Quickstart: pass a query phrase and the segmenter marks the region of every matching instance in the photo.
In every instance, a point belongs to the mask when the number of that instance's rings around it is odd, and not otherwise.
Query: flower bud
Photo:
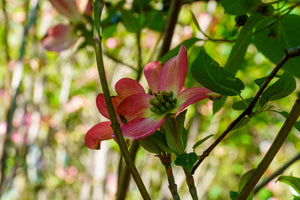
[[[80,21],[81,16],[79,12],[75,1],[73,0],[49,0],[53,6],[60,14],[64,15],[74,22],[76,22]]]
[[[50,51],[60,52],[70,47],[76,42],[77,38],[76,34],[74,33],[73,28],[71,25],[66,25],[60,24],[48,29],[47,32],[46,36],[41,40],[41,42],[44,48]]]

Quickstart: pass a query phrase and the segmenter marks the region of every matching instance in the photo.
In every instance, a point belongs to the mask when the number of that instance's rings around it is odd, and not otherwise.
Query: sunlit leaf
[[[212,134],[210,135],[209,135],[195,143],[192,148],[194,149],[194,152],[196,148],[200,145],[214,135]]]
[[[298,194],[299,196],[300,194],[300,178],[299,178],[292,176],[280,176],[278,179],[278,181],[283,182],[287,184],[293,188]]]
[[[280,20],[277,21],[273,19],[266,21],[260,25],[256,29],[257,33],[254,36],[254,43],[258,50],[264,54],[269,60],[275,64],[279,63],[279,61],[283,58],[285,54],[284,49],[288,47],[290,48],[300,46],[300,22],[299,24],[300,19],[299,15],[292,14],[284,17]],[[296,57],[289,60],[284,64],[283,69],[300,78],[300,67],[299,69],[300,61],[300,57]]]
[[[232,96],[237,95],[244,89],[244,85],[241,80],[233,76],[230,72],[223,68],[205,52],[203,48],[198,48],[198,53],[196,58],[192,64],[191,69],[193,77],[200,83],[207,88],[213,91],[226,96]],[[196,51],[195,47],[193,50]]]
[[[288,73],[284,73],[274,84],[269,87],[263,92],[261,97],[260,100],[260,104],[263,105],[268,101],[277,100],[285,97],[292,93],[295,90],[296,86],[296,82],[293,76]]]

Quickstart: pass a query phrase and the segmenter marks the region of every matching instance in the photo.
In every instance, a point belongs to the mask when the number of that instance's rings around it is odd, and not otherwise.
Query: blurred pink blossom
[[[70,113],[75,112],[82,108],[87,106],[88,104],[88,100],[85,98],[81,96],[77,95],[73,97],[72,98],[67,104],[66,104],[64,108],[67,113]]]
[[[109,199],[115,199],[115,198],[117,191],[117,186],[118,178],[116,174],[113,174],[111,173],[107,175],[106,184],[107,189],[109,194]]]
[[[59,52],[66,49],[70,47],[76,42],[77,38],[76,34],[74,31],[72,26],[71,25],[67,25],[59,24],[47,30],[47,33],[41,41],[42,44],[44,48],[50,51],[54,51]]]
[[[26,142],[26,138],[18,132],[13,132],[11,136],[12,141],[16,144],[20,144],[19,145],[27,143]]]
[[[107,39],[105,43],[107,47],[107,48],[111,49],[115,49],[120,43],[120,42],[117,38],[111,37]]]
[[[0,124],[0,135],[5,135],[7,131],[7,123],[3,121],[1,121]]]

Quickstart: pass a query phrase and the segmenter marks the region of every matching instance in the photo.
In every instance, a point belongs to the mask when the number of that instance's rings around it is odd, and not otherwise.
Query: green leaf
[[[238,101],[233,104],[232,107],[234,110],[245,110],[251,102],[253,98],[252,96],[251,98],[250,98],[243,100]]]
[[[163,28],[165,22],[164,13],[160,11],[155,10],[151,10],[147,16],[147,22],[146,26],[151,29],[157,31],[161,31]]]
[[[260,3],[260,0],[233,0],[235,1],[229,0],[220,0],[221,4],[224,8],[226,13],[234,15],[242,15],[250,12],[256,9]]]
[[[183,150],[184,151],[186,147],[187,143],[187,132],[184,126],[185,118],[185,117],[187,110],[185,110],[179,114],[176,118],[177,126],[179,133],[180,139],[180,143],[181,147]]]
[[[285,97],[292,93],[296,88],[296,82],[293,76],[286,72],[274,83],[274,84],[269,87],[263,92],[261,97],[260,100],[260,104],[263,105],[269,101],[273,100],[277,100]]]
[[[155,143],[151,137],[145,137],[147,138],[138,141],[141,146],[146,150],[152,153],[160,155],[161,154],[161,150],[160,149]]]
[[[194,165],[198,159],[197,155],[195,155],[197,154],[193,152],[191,153],[185,153],[178,156],[175,161],[175,164],[180,166],[188,168],[189,171],[191,171]]]
[[[156,131],[155,133],[147,137],[150,137],[160,149],[166,152],[171,153],[176,153],[176,152],[169,148],[167,144],[166,137],[165,139],[165,135],[163,135],[160,131]]]
[[[178,153],[178,148],[175,137],[174,136],[174,128],[171,120],[169,116],[167,115],[165,119],[165,121],[163,125],[162,125],[160,129],[163,134],[165,134],[167,144],[170,149],[175,152]]]
[[[292,199],[295,200],[300,200],[300,196],[298,196],[292,195]]]
[[[238,196],[238,192],[232,191],[230,191],[230,196],[231,200],[236,200],[236,199]]]
[[[139,23],[140,23],[138,19],[138,18],[135,17],[133,12],[130,10],[120,9],[120,10],[122,14],[121,19],[122,17],[122,21],[127,31],[135,33],[139,34],[137,33],[139,33],[141,29],[140,30]]]
[[[278,181],[285,183],[291,186],[298,194],[299,196],[300,194],[300,178],[295,177],[291,176],[280,176],[278,179]]]
[[[194,44],[200,40],[201,39],[197,38],[193,37],[195,38],[191,38],[187,40],[186,40],[171,50],[167,53],[161,58],[160,57],[160,61],[163,63],[166,63],[168,60],[177,55],[182,44],[183,45],[184,45],[186,49],[187,52]]]
[[[201,144],[214,135],[212,134],[210,135],[209,135],[195,143],[192,148],[193,148],[194,152],[196,148]]]
[[[276,112],[278,113],[285,117],[286,119],[289,115],[289,113],[285,111],[281,111],[283,112]],[[297,121],[294,126],[299,132],[300,130],[300,121]]]
[[[245,24],[242,28],[236,41],[234,45],[233,46],[228,59],[224,67],[226,69],[230,72],[231,72],[234,77],[244,61],[244,58],[248,47],[251,41],[253,30],[257,25],[258,24],[265,19],[260,13],[253,13],[248,19]],[[226,97],[222,97],[222,99],[213,103],[213,109],[214,113],[218,112],[223,106],[226,100]]]
[[[205,52],[203,48],[199,48],[194,48],[193,52],[194,51],[198,51],[197,57],[192,64],[191,68],[192,74],[197,81],[207,88],[213,91],[226,96],[231,96],[238,95],[244,87],[244,85],[241,80],[235,77],[228,71],[224,68],[219,67],[219,64],[214,60]]]
[[[286,16],[278,21],[271,19],[267,20],[256,28],[257,32],[254,36],[254,43],[258,50],[264,54],[270,61],[276,64],[282,59],[285,54],[284,49],[288,47],[293,48],[291,47],[296,47],[300,45],[300,22],[299,24],[300,19],[299,15],[292,14]],[[283,69],[289,72],[300,79],[300,67],[299,69],[300,61],[300,57],[296,57],[289,60],[284,64]],[[264,28],[268,26],[268,28]]]

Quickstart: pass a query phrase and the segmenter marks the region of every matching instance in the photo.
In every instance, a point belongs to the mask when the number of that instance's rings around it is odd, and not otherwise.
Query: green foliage
[[[231,200],[236,200],[239,192],[241,191],[246,184],[249,179],[252,175],[254,173],[255,169],[251,169],[253,170],[250,170],[244,174],[241,178],[238,188],[238,192],[230,191],[230,194]],[[254,191],[252,191],[248,197],[247,200],[251,200],[253,199]]]
[[[202,139],[198,141],[194,144],[192,148],[193,148],[194,152],[196,148],[214,135],[211,135],[213,134],[209,135]]]
[[[300,196],[300,178],[299,178],[292,176],[280,176],[278,179],[278,181],[285,183],[292,187],[298,194],[299,195],[298,199]]]
[[[207,88],[213,91],[221,94],[227,96],[233,96],[237,95],[244,89],[244,85],[241,80],[235,77],[228,71],[224,68],[220,67],[218,63],[214,60],[201,48],[194,48],[193,51],[198,51],[197,57],[191,67],[192,74],[197,81]]]
[[[256,32],[253,39],[254,43],[258,50],[264,54],[270,61],[276,64],[282,59],[285,54],[284,50],[287,48],[295,47],[300,45],[300,37],[299,39],[300,31],[300,15],[292,14],[285,16],[281,19],[277,19],[271,18],[267,20],[262,23],[256,28]],[[298,67],[300,64],[300,57],[298,57],[290,60],[284,65],[283,69],[289,72],[296,77],[300,78],[300,68]]]
[[[292,93],[295,90],[296,86],[296,82],[294,77],[288,73],[284,73],[284,74],[280,76],[280,77],[274,84],[269,87],[263,92],[261,97],[260,100],[260,105],[262,105],[262,106],[268,102],[268,101],[277,100],[285,97]]]
[[[175,163],[175,164],[180,166],[185,167],[190,171],[191,171],[191,170],[198,158],[196,154],[197,153],[192,152],[191,153],[187,153],[181,154],[176,158]]]
[[[188,135],[187,131],[184,126],[186,115],[187,110],[186,110],[182,112],[176,117],[177,129],[178,127],[178,132],[180,139],[180,144],[182,149],[185,150],[186,148],[187,143],[188,139]]]
[[[222,0],[220,1],[225,10],[228,14],[237,15],[242,15],[244,14],[249,13],[257,8],[260,3],[260,0],[238,0],[234,1],[228,0]]]

